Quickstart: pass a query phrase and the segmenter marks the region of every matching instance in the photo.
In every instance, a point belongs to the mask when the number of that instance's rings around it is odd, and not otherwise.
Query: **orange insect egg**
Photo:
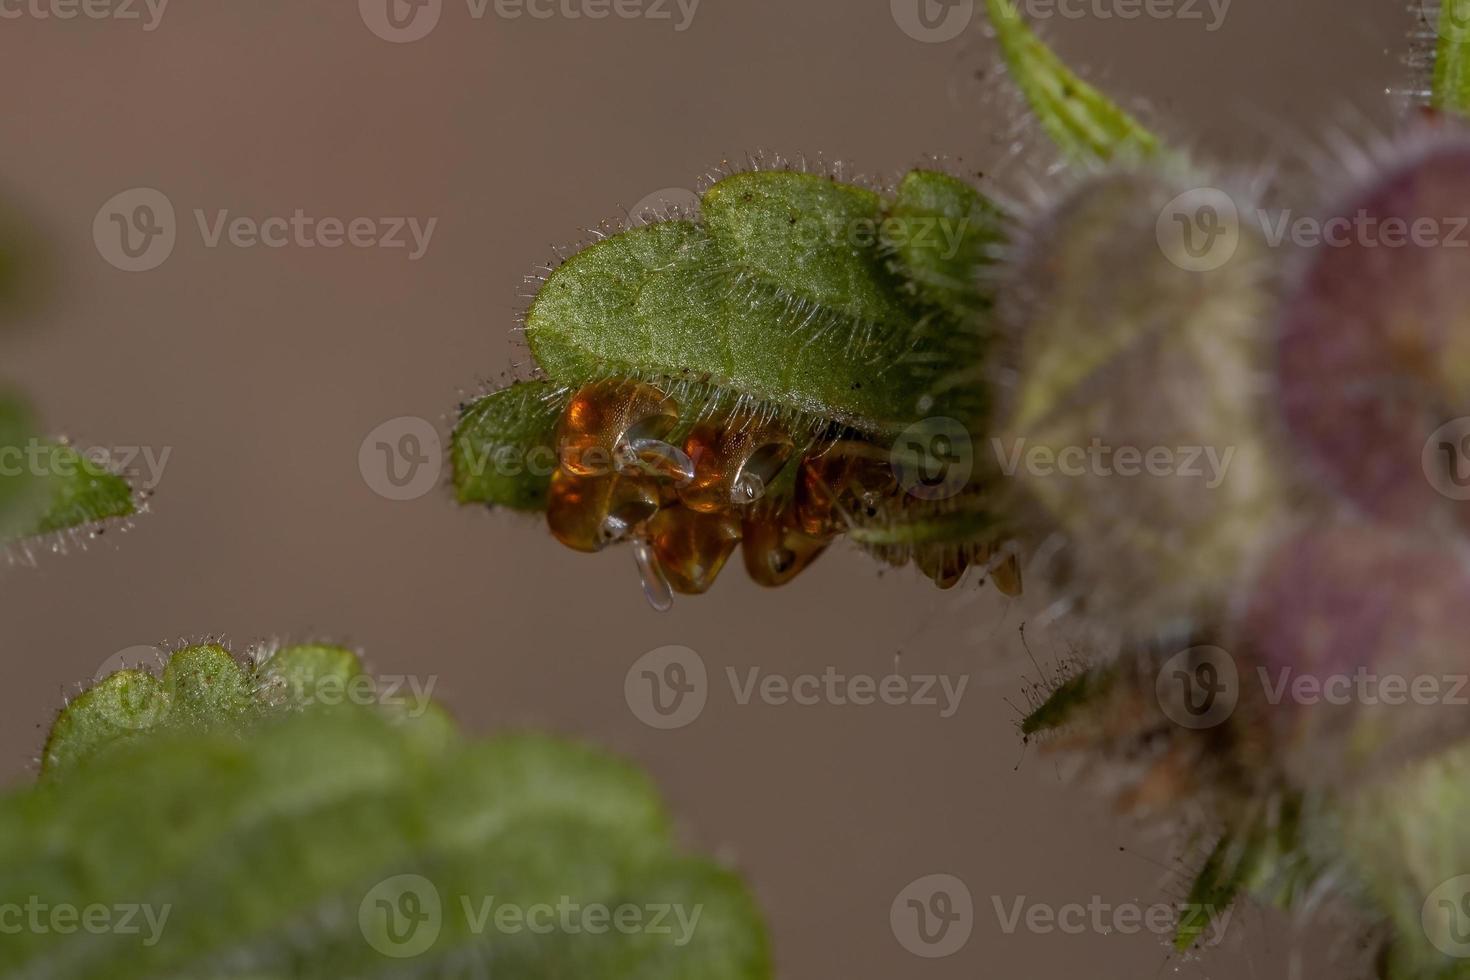
[[[605,382],[584,386],[572,397],[556,428],[557,454],[562,468],[577,476],[596,476],[616,472],[641,472],[687,480],[692,474],[692,467],[682,450],[666,441],[678,422],[678,403],[653,386],[636,382]]]
[[[785,585],[797,576],[823,552],[831,540],[831,536],[814,536],[806,533],[797,523],[794,510],[789,508],[782,511],[768,511],[745,518],[742,529],[743,533],[742,554],[748,575],[761,586],[774,587]]]
[[[1012,598],[1020,597],[1023,593],[1022,579],[1019,561],[1016,555],[1008,552],[998,560],[992,558],[988,571],[989,580],[1002,594]]]
[[[923,574],[930,579],[941,589],[948,590],[959,584],[970,565],[970,559],[956,550],[945,549],[942,553],[922,552],[915,556],[915,563]]]
[[[741,523],[739,517],[731,513],[703,514],[680,506],[660,511],[648,524],[647,533],[654,555],[671,589],[676,593],[692,595],[702,594],[712,586],[741,538]]]
[[[854,513],[870,513],[884,497],[897,492],[897,477],[886,452],[878,446],[855,440],[841,440],[803,459],[795,493],[795,508],[800,527],[810,535],[821,536],[838,532],[846,526]]]
[[[558,469],[552,476],[547,509],[547,524],[554,536],[567,547],[584,552],[594,552],[626,538],[655,515],[659,508],[660,496],[658,487],[649,481],[614,474],[601,476],[580,476]]]
[[[693,463],[693,478],[680,489],[680,498],[688,508],[705,513],[712,513],[756,503],[796,450],[792,438],[774,422],[742,414],[724,423],[705,422],[696,426],[685,441],[684,452]]]

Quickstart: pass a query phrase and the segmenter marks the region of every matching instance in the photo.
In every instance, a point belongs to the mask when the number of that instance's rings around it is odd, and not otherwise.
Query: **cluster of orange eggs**
[[[671,396],[645,382],[614,381],[587,385],[572,396],[555,429],[558,465],[551,482],[546,520],[554,536],[569,548],[592,553],[624,540],[632,543],[646,595],[656,608],[666,608],[674,594],[706,593],[739,545],[749,577],[763,586],[783,586],[811,564],[850,523],[853,514],[874,512],[878,503],[901,492],[894,470],[882,448],[854,439],[828,439],[805,449],[789,492],[767,497],[766,490],[800,450],[795,439],[776,421],[744,411],[695,422],[679,445],[670,440],[680,423],[680,407]],[[956,584],[969,561],[951,558],[927,573],[942,585]]]

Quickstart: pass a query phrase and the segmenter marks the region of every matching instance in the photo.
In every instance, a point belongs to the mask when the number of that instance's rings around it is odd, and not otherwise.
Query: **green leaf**
[[[1159,140],[1119,106],[1074,74],[1027,26],[1011,0],[985,0],[1000,47],[1011,74],[1044,129],[1065,153],[1077,159],[1104,159],[1149,156],[1161,150]]]
[[[226,728],[236,731],[257,718],[266,707],[267,675],[245,667],[220,645],[206,644],[181,649],[172,655],[161,678],[139,669],[123,669],[106,677],[67,704],[55,720],[42,756],[43,776],[54,776],[121,742],[162,729],[201,731]]]
[[[38,439],[28,405],[17,395],[0,392],[0,542],[8,542],[134,514],[135,501],[127,481],[67,446]]]
[[[125,478],[109,471],[94,460],[78,453],[69,446],[53,443],[43,447],[40,458],[45,475],[42,479],[48,499],[47,508],[32,530],[31,534],[43,534],[133,515],[137,511],[132,492]]]
[[[1174,938],[1174,947],[1186,952],[1198,942],[1213,922],[1228,909],[1242,891],[1258,874],[1263,855],[1261,834],[1248,833],[1239,839],[1229,834],[1222,836],[1203,865],[1191,886]]]
[[[1465,115],[1470,112],[1470,0],[1439,0],[1437,21],[1433,26],[1439,31],[1432,79],[1431,106],[1442,111]]]
[[[1106,693],[1112,686],[1116,678],[1116,672],[1108,666],[1082,672],[1058,685],[1046,700],[1022,719],[1021,732],[1026,736],[1055,730],[1065,725],[1075,717],[1077,712],[1084,709],[1098,697]]]
[[[902,332],[913,315],[902,299],[900,282],[885,269],[878,243],[883,201],[877,193],[812,174],[768,171],[736,174],[716,183],[702,197],[702,213],[706,227],[719,246],[720,255],[737,276],[746,276],[817,313],[849,322],[855,329],[873,328],[889,332]]]
[[[46,502],[45,487],[25,460],[24,451],[34,434],[34,424],[28,404],[13,394],[0,392],[0,541],[9,541],[31,532],[43,514]]]
[[[893,506],[883,509],[878,516],[870,520],[861,520],[846,532],[853,542],[870,551],[883,552],[889,549],[898,549],[908,554],[914,550],[933,545],[988,542],[994,541],[998,526],[995,514],[984,508],[983,502],[971,494],[932,504],[917,498],[900,497]]]
[[[482,397],[464,407],[454,433],[450,453],[456,497],[461,504],[478,503],[530,512],[545,510],[551,474],[556,469],[555,428],[566,401],[565,390],[552,382],[523,382]]]
[[[289,712],[367,704],[378,705],[388,715],[424,716],[436,710],[432,705],[412,703],[405,695],[397,695],[389,702],[379,702],[374,678],[364,672],[357,654],[345,648],[326,645],[294,645],[282,647],[261,662],[242,662],[217,643],[180,648],[172,653],[160,678],[141,669],[123,669],[109,675],[68,703],[55,720],[42,757],[43,777],[65,772],[80,762],[138,736],[166,730],[244,732],[262,720]]]
[[[921,307],[892,268],[881,242],[883,203],[877,194],[809,174],[770,171],[735,175],[714,185],[704,196],[704,223],[672,221],[635,228],[579,252],[550,276],[528,312],[526,333],[534,356],[551,380],[572,386],[613,378],[708,385],[712,398],[753,402],[816,425],[835,421],[874,435],[896,432],[918,417],[918,404],[950,366],[945,345],[928,336],[927,325],[939,312]]]
[[[669,818],[646,777],[627,764],[582,745],[530,734],[467,742],[453,731],[358,704],[313,708],[327,680],[351,681],[360,668],[350,652],[331,647],[287,647],[260,668],[243,668],[218,647],[201,646],[178,653],[151,693],[163,701],[147,725],[123,738],[79,741],[105,700],[85,695],[64,712],[50,746],[67,745],[67,762],[38,787],[0,798],[0,905],[128,915],[141,931],[29,928],[0,942],[0,975],[58,978],[331,978],[376,976],[463,977],[493,966],[501,977],[755,980],[771,976],[769,953],[757,910],[738,878],[713,864],[675,851]],[[621,909],[642,919],[631,931],[612,926]],[[92,692],[115,691],[118,675]]]
[[[979,282],[982,270],[993,264],[993,250],[1003,239],[1004,213],[970,183],[936,171],[914,170],[901,183],[888,220],[884,224],[884,241],[896,256],[903,274],[925,301],[945,310],[960,323],[970,319],[990,308],[992,298]]]

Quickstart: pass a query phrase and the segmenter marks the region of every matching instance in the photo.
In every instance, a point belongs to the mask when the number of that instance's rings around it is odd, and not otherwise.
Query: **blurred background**
[[[222,634],[240,652],[257,640],[334,638],[362,647],[374,671],[430,685],[472,731],[527,725],[582,736],[641,761],[663,787],[692,847],[716,852],[746,874],[767,913],[781,977],[928,978],[1344,977],[1363,973],[1349,937],[1238,909],[1219,949],[1180,959],[1159,936],[1088,922],[1079,932],[1006,927],[1016,905],[1146,907],[1179,900],[1199,854],[1167,831],[1127,824],[1017,736],[1024,689],[1071,654],[1067,634],[1034,619],[1046,597],[1009,602],[970,581],[951,594],[839,546],[787,589],[765,593],[734,566],[711,594],[658,615],[645,605],[626,549],[588,558],[557,547],[536,521],[456,508],[441,473],[411,500],[390,500],[359,454],[370,433],[399,418],[422,419],[447,434],[457,403],[525,358],[513,334],[523,276],[593,224],[756,149],[827,154],[856,172],[890,177],[936,153],[1015,183],[1027,177],[1013,148],[1015,109],[972,3],[918,10],[918,0],[517,0],[430,0],[395,27],[380,0],[286,3],[0,0],[0,196],[33,223],[48,256],[45,296],[0,338],[2,377],[30,391],[47,426],[82,445],[140,449],[137,466],[161,475],[147,512],[126,532],[0,571],[6,685],[0,689],[0,769],[10,784],[29,780],[55,707],[121,650]],[[1400,0],[1176,0],[1171,17],[1122,19],[1128,0],[1031,4],[1061,53],[1203,154],[1244,162],[1293,153],[1333,129],[1389,126],[1406,13]],[[728,676],[820,674],[830,666],[847,675],[938,675],[967,687],[948,718],[939,706],[740,703]],[[695,650],[709,673],[707,706],[684,728],[649,727],[625,699],[625,676],[642,655],[670,644]],[[963,881],[974,908],[950,956],[918,956],[890,924],[890,909],[914,882],[938,873]],[[362,220],[361,245],[248,247],[248,226],[299,213],[309,222]],[[106,242],[112,213],[132,223],[140,202],[173,209],[173,230],[132,258]],[[402,248],[381,241],[400,218]]]

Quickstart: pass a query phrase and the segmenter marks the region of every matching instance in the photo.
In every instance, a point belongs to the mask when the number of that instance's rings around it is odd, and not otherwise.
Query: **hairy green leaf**
[[[49,499],[47,508],[32,532],[42,534],[77,527],[110,519],[131,516],[137,511],[132,492],[126,479],[106,469],[93,460],[64,445],[52,444],[45,447],[41,455],[45,475],[43,480]]]
[[[770,977],[769,955],[758,913],[738,878],[707,862],[678,854],[671,841],[670,821],[647,779],[628,765],[581,745],[529,734],[469,743],[443,727],[442,716],[404,717],[361,704],[320,705],[327,682],[350,683],[361,671],[352,653],[333,647],[289,647],[258,667],[243,668],[218,647],[200,646],[178,653],[150,692],[157,704],[125,738],[112,738],[98,719],[116,708],[107,697],[78,698],[62,715],[48,749],[49,776],[39,787],[0,798],[0,906],[36,911],[0,948],[0,975],[54,978],[223,978],[461,977],[488,970],[506,978],[604,977],[737,980]],[[116,696],[123,672],[94,690]],[[67,929],[90,914],[97,927]]]
[[[1112,686],[1116,677],[1115,671],[1110,666],[1084,671],[1058,685],[1046,700],[1023,718],[1021,725],[1022,734],[1028,736],[1058,729],[1073,719],[1078,711],[1085,708],[1097,697],[1107,692]]]
[[[16,395],[0,393],[0,543],[7,542],[131,515],[136,511],[133,495],[127,481],[67,446],[38,438],[28,405]]]
[[[1000,208],[967,182],[936,171],[913,170],[902,181],[884,229],[884,240],[897,257],[901,271],[924,300],[948,312],[961,323],[984,312],[990,305],[989,291],[981,287],[979,276],[994,260],[992,250],[1003,240],[1004,218]]]
[[[1158,139],[1118,105],[1074,74],[1027,26],[1011,0],[985,0],[1000,47],[1011,74],[1044,129],[1065,153],[1078,159],[1111,159],[1119,157],[1154,155],[1161,147]]]
[[[123,669],[109,675],[68,703],[55,720],[42,757],[43,775],[50,777],[116,745],[136,737],[167,730],[244,732],[260,721],[286,712],[376,702],[376,682],[364,672],[356,653],[341,647],[314,644],[284,646],[260,662],[242,662],[219,644],[205,643],[173,651],[160,677],[140,668]],[[413,714],[422,715],[437,710],[431,705],[412,705]],[[394,698],[394,706],[402,709],[402,698]]]
[[[1181,951],[1189,950],[1203,937],[1206,931],[1231,905],[1257,874],[1263,858],[1262,837],[1255,833],[1248,833],[1241,840],[1227,834],[1218,841],[1191,885],[1173,940],[1175,948]]]
[[[582,251],[553,273],[538,295],[527,317],[527,335],[533,354],[551,380],[573,386],[613,377],[707,384],[717,397],[742,398],[777,411],[848,425],[875,435],[894,432],[918,417],[918,404],[950,366],[929,324],[939,311],[921,304],[894,269],[883,246],[884,202],[877,194],[814,175],[775,171],[739,174],[716,183],[705,195],[703,222],[672,221],[631,229]]]
[[[548,381],[522,382],[477,399],[464,408],[454,433],[450,454],[455,491],[460,504],[479,503],[536,513],[545,509],[550,478],[557,464],[554,438],[557,419],[565,404],[564,388]]]

